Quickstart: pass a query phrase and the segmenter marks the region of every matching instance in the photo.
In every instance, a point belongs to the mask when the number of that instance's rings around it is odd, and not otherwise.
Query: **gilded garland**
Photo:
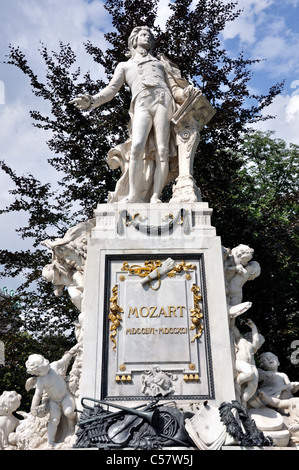
[[[195,284],[192,285],[191,291],[193,292],[194,306],[194,307],[190,309],[191,315],[191,320],[192,324],[190,328],[192,330],[197,329],[197,333],[193,338],[191,341],[192,342],[201,337],[203,330],[203,326],[202,321],[203,315],[201,311],[200,302],[202,298],[200,292],[200,288]]]
[[[162,266],[162,261],[158,260],[145,261],[144,266],[136,265],[129,266],[130,263],[124,262],[121,271],[127,271],[131,274],[137,275],[142,278],[148,276],[152,272],[156,270]],[[189,262],[182,261],[175,265],[171,270],[167,272],[167,277],[176,277],[174,276],[182,271],[187,272],[191,270],[195,270],[196,266]]]
[[[116,351],[116,347],[117,343],[116,338],[117,333],[117,329],[120,325],[122,318],[120,314],[123,313],[123,309],[118,306],[118,287],[116,284],[112,289],[112,296],[110,299],[110,311],[108,317],[108,318],[112,323],[110,330],[111,334],[110,335],[110,340],[114,343],[113,350]]]

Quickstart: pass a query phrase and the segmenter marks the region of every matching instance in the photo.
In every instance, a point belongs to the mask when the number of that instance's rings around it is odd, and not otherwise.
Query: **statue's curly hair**
[[[15,391],[4,391],[0,397],[0,415],[16,411],[19,406],[20,406],[22,396]]]
[[[148,26],[136,26],[132,31],[129,37],[128,42],[128,51],[126,54],[127,57],[132,57],[134,54],[134,49],[136,49],[137,45],[137,38],[138,34],[141,30],[145,30],[149,32],[151,37],[151,51],[153,50],[155,42],[154,36],[151,30]]]
[[[42,355],[38,354],[31,354],[25,364],[26,366],[27,372],[31,374],[35,374],[41,371],[46,370],[49,366],[49,360],[45,359]]]

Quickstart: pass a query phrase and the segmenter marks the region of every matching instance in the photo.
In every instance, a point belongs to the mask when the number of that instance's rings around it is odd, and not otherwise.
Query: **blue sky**
[[[277,115],[276,119],[257,126],[260,130],[274,130],[277,137],[299,145],[299,0],[239,0],[239,7],[244,10],[238,19],[227,26],[222,36],[223,45],[233,56],[243,51],[246,58],[254,59],[258,58],[266,60],[253,67],[254,77],[250,83],[252,90],[258,93],[267,93],[269,87],[277,82],[285,80],[285,89],[266,112]],[[19,45],[37,74],[45,74],[42,60],[37,52],[42,40],[50,50],[58,50],[59,41],[70,43],[77,55],[82,74],[89,69],[94,78],[98,78],[102,72],[85,52],[83,43],[89,40],[96,45],[105,48],[103,32],[111,30],[110,17],[99,0],[1,0],[0,25],[1,62],[8,52],[9,43],[15,46]],[[46,144],[48,135],[32,126],[29,114],[30,109],[38,109],[42,112],[47,110],[46,104],[39,101],[31,94],[29,82],[15,67],[0,64],[0,157],[20,173],[32,172],[44,182],[56,180],[56,175],[46,162],[49,151]],[[25,215],[19,214],[17,223],[11,216],[0,217],[5,229],[0,231],[0,247],[10,249],[26,249],[26,242],[20,242],[13,230],[27,220]],[[0,207],[3,208],[11,200],[8,191],[11,187],[10,180],[0,173]],[[168,0],[160,0],[158,23],[163,27],[169,13]],[[222,0],[226,4],[230,0]]]

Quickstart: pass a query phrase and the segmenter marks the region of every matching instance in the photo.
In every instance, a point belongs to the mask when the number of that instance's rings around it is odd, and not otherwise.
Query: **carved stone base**
[[[228,318],[226,302],[221,241],[211,223],[212,210],[207,203],[160,204],[99,204],[95,212],[96,224],[88,241],[85,278],[84,303],[85,307],[84,324],[83,357],[80,396],[128,404],[134,406],[152,396],[158,396],[162,400],[173,400],[179,402],[181,408],[189,411],[192,403],[208,400],[210,405],[218,406],[224,401],[230,401],[235,398]],[[174,268],[166,272],[162,270],[170,258],[174,263]]]
[[[185,176],[179,176],[176,181],[173,187],[173,195],[170,201],[172,203],[189,203],[200,202],[202,201],[201,192],[199,188],[198,188],[194,179],[190,174]]]

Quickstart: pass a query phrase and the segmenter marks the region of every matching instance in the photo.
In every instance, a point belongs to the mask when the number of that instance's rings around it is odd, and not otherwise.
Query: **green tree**
[[[156,51],[165,53],[169,58],[179,65],[183,75],[201,89],[216,110],[216,116],[202,133],[202,138],[195,160],[195,177],[204,197],[214,209],[214,221],[219,233],[234,241],[241,233],[233,228],[231,222],[235,218],[242,221],[242,239],[246,239],[246,220],[241,219],[245,211],[236,203],[241,191],[242,201],[246,198],[242,191],[243,171],[243,158],[238,153],[241,133],[246,133],[248,124],[262,119],[261,113],[281,90],[282,85],[274,85],[266,95],[256,96],[250,92],[251,67],[256,62],[245,58],[242,53],[236,58],[231,58],[221,44],[221,34],[225,26],[240,15],[236,2],[225,4],[219,0],[200,0],[192,11],[191,0],[177,0],[170,3],[171,13],[164,32],[156,23],[158,0],[137,1],[129,0],[107,0],[104,5],[110,14],[113,28],[104,36],[110,45],[105,52],[88,42],[85,46],[87,55],[103,67],[108,80],[92,80],[89,72],[82,73],[76,62],[76,57],[70,45],[61,43],[59,51],[49,52],[45,44],[40,46],[40,53],[45,65],[45,81],[41,80],[32,69],[20,47],[10,47],[6,62],[22,71],[30,80],[32,92],[39,98],[49,103],[51,112],[46,115],[37,110],[31,112],[32,124],[42,130],[51,131],[51,136],[47,143],[53,155],[47,162],[57,171],[58,188],[54,188],[48,183],[42,183],[32,174],[20,175],[3,160],[0,168],[10,176],[14,187],[11,192],[15,200],[0,212],[5,213],[24,211],[28,214],[28,225],[18,229],[20,237],[33,239],[32,249],[18,252],[0,250],[0,262],[3,266],[2,277],[8,277],[23,274],[27,280],[18,288],[18,295],[25,311],[26,330],[41,338],[48,334],[62,334],[71,327],[77,314],[66,293],[58,299],[54,296],[52,287],[40,277],[43,266],[49,262],[49,254],[40,245],[41,240],[62,236],[68,228],[83,220],[92,217],[96,204],[107,201],[107,191],[113,191],[118,175],[107,167],[106,158],[108,150],[126,139],[130,95],[125,86],[113,100],[92,113],[82,113],[67,103],[79,93],[93,94],[103,88],[112,75],[117,63],[125,58],[128,37],[133,27],[144,23],[152,28],[156,37]],[[74,336],[69,336],[70,343]]]
[[[69,346],[69,341],[66,335],[58,332],[54,325],[47,330],[47,334],[44,338],[40,338],[39,335],[30,335],[26,330],[27,320],[25,320],[26,316],[26,311],[21,311],[19,297],[4,289],[0,294],[0,332],[1,352],[0,371],[0,396],[4,390],[14,390],[21,394],[22,398],[22,411],[29,411],[32,397],[32,393],[25,390],[25,383],[28,377],[25,364],[30,354],[41,354],[54,359],[61,358]]]
[[[8,294],[5,287],[0,293],[0,332],[1,350],[0,373],[0,394],[5,390],[16,390],[23,395],[26,376],[25,363],[26,359],[24,352],[32,347],[32,338],[26,333],[20,331],[23,325],[18,300],[12,293]]]
[[[239,173],[242,180],[242,186],[237,189],[238,196],[231,208],[235,211],[236,216],[233,220],[233,226],[227,237],[223,237],[225,243],[231,235],[235,243],[242,240],[254,248],[255,252],[255,259],[261,264],[262,270],[260,277],[253,282],[245,284],[245,292],[247,299],[253,302],[252,313],[261,332],[267,340],[262,348],[277,354],[281,363],[281,367],[296,379],[296,365],[291,363],[290,358],[292,341],[299,339],[298,288],[298,268],[299,226],[298,222],[299,208],[298,174],[299,158],[299,146],[293,144],[287,145],[285,141],[275,138],[274,133],[270,132],[266,133],[257,132],[246,136],[240,144],[239,154],[244,163]]]

